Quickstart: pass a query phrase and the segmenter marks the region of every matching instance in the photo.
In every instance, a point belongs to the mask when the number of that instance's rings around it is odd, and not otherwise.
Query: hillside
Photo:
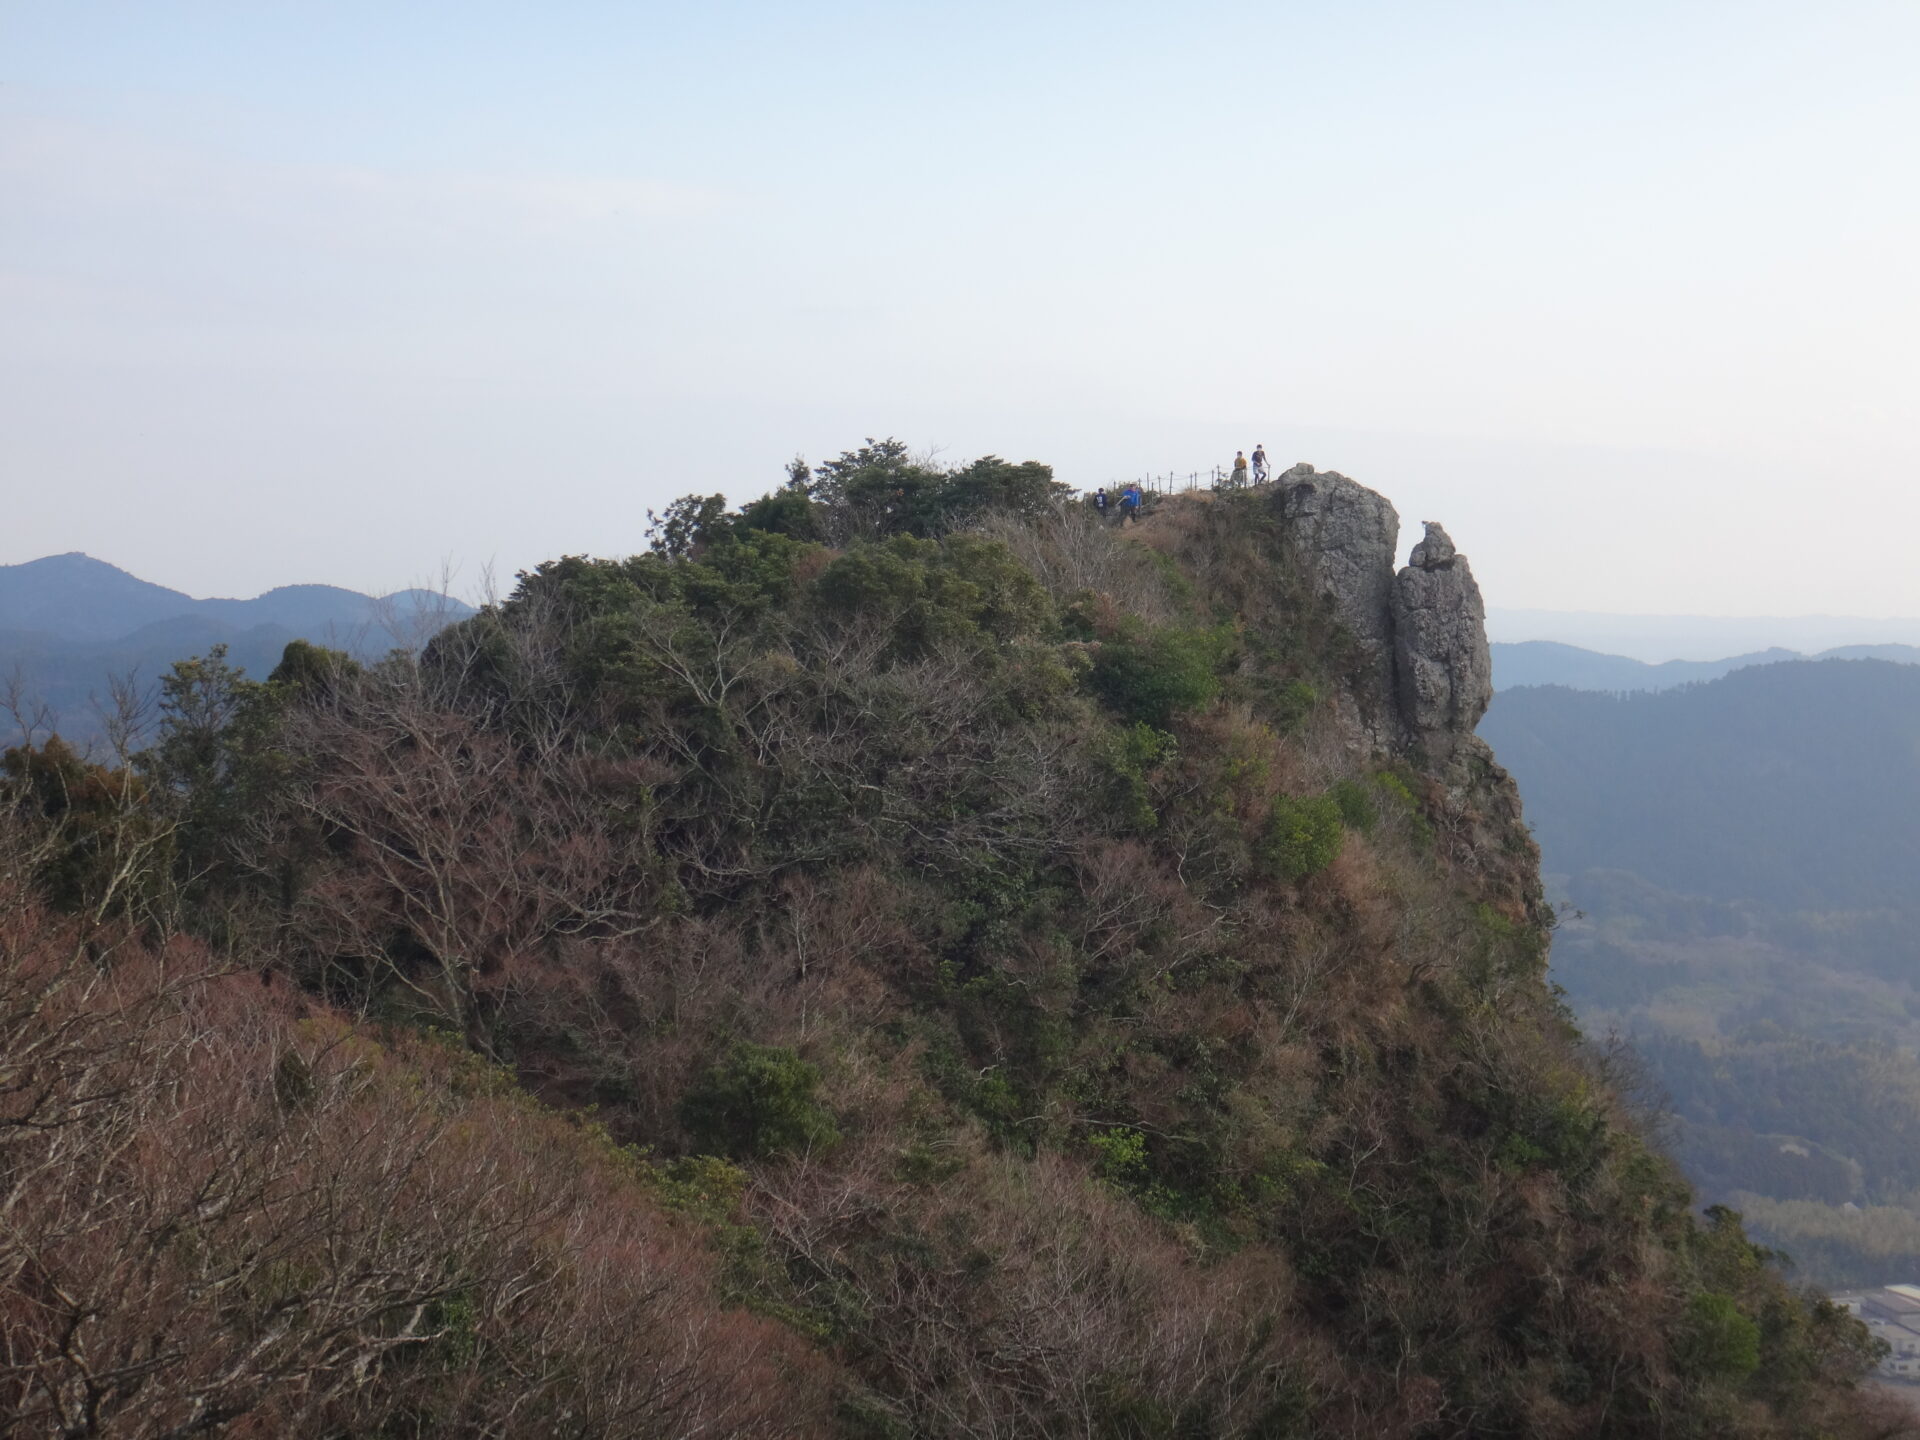
[[[1547,910],[1513,784],[1472,731],[1492,693],[1481,603],[1467,560],[1436,525],[1396,571],[1398,518],[1383,496],[1302,465],[1262,492],[1161,501],[1137,527],[1103,525],[1029,461],[931,469],[872,441],[734,512],[716,495],[677,502],[643,557],[554,560],[420,654],[371,665],[297,644],[265,685],[200,662],[175,671],[162,738],[130,774],[85,766],[57,745],[10,753],[0,1055],[45,1055],[1,1180],[21,1228],[0,1234],[0,1391],[39,1433],[171,1433],[969,1437],[1891,1436],[1903,1431],[1857,1383],[1872,1355],[1861,1326],[1784,1283],[1726,1210],[1700,1216],[1546,986]]]
[[[1678,1114],[1677,1148],[1705,1192],[1765,1217],[1764,1233],[1796,1255],[1808,1276],[1834,1284],[1902,1281],[1920,1273],[1920,1175],[1913,1142],[1920,1128],[1920,915],[1913,877],[1920,859],[1920,669],[1873,660],[1776,663],[1664,694],[1618,697],[1551,688],[1501,692],[1481,729],[1522,784],[1552,884],[1567,916],[1555,940],[1555,974],[1589,1027],[1629,1032]]]

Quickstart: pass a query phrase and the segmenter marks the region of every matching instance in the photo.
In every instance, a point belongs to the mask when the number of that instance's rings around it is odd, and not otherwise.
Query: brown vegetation
[[[421,656],[359,673],[309,652],[265,688],[233,682],[231,718],[111,784],[21,750],[9,768],[0,1083],[4,1361],[26,1434],[782,1435],[991,1437],[1894,1436],[1854,1383],[1871,1354],[1859,1326],[1790,1292],[1729,1215],[1699,1220],[1543,984],[1546,918],[1511,790],[1491,773],[1451,788],[1343,741],[1341,636],[1289,586],[1285,539],[1252,495],[1136,526],[1166,560],[1075,513],[1034,508],[937,541],[910,534],[824,552],[803,490],[761,501],[761,529],[706,501],[676,511],[673,555],[556,563]],[[938,519],[958,504],[935,476],[896,486],[844,471],[869,529],[909,502]],[[100,905],[97,858],[142,854],[114,890],[151,903]],[[969,485],[1033,479],[997,461]]]
[[[215,973],[200,946],[181,940],[159,953],[15,903],[0,923],[0,1401],[13,1435],[155,1437],[217,1432],[266,1436],[408,1433],[616,1436],[824,1434],[826,1367],[780,1325],[724,1308],[699,1233],[662,1209],[643,1166],[596,1135],[530,1104],[505,1077],[438,1040],[396,1034],[382,1042],[251,974]]]

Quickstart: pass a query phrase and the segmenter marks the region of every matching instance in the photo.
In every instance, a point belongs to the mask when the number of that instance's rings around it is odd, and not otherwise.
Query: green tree
[[[765,1157],[829,1149],[840,1135],[830,1111],[815,1098],[821,1072],[789,1049],[742,1041],[735,1044],[682,1099],[680,1119],[697,1145],[719,1153],[739,1157]]]
[[[1292,882],[1322,872],[1338,856],[1344,837],[1340,807],[1336,798],[1326,795],[1298,798],[1281,795],[1274,799],[1268,820],[1256,848],[1256,858],[1266,872]]]
[[[85,761],[55,734],[42,745],[15,747],[0,757],[0,797],[38,822],[42,837],[38,880],[50,904],[72,913],[124,914],[156,896],[162,887],[172,844],[172,830],[158,820],[147,803],[147,786],[135,773]]]
[[[1166,730],[1176,714],[1201,708],[1213,699],[1220,687],[1219,672],[1232,649],[1232,633],[1225,626],[1206,629],[1175,626],[1151,627],[1131,618],[1110,638],[1103,641],[1095,657],[1091,680],[1096,693],[1128,719]]]
[[[1730,1296],[1714,1293],[1701,1293],[1692,1297],[1673,1344],[1676,1360],[1687,1373],[1704,1379],[1742,1380],[1757,1368],[1760,1358],[1760,1332],[1758,1324],[1744,1314]]]

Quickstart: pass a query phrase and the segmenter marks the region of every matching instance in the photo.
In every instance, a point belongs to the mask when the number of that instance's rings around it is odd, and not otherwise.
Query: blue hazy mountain
[[[1809,655],[1779,646],[1713,660],[1672,660],[1654,664],[1622,655],[1606,654],[1551,640],[1491,644],[1495,690],[1532,686],[1559,686],[1588,691],[1661,691],[1681,685],[1715,680],[1740,669],[1789,661],[1840,659],[1874,659],[1907,664],[1920,663],[1920,647],[1894,643],[1841,646]]]
[[[157,623],[193,617],[221,624],[234,634],[261,625],[276,625],[316,642],[332,636],[345,648],[387,648],[381,641],[395,616],[404,626],[423,613],[452,620],[472,613],[471,608],[430,591],[408,590],[377,598],[339,587],[309,584],[279,587],[251,599],[198,598],[140,579],[115,566],[74,551],[0,568],[0,631],[32,632],[69,641],[96,642],[125,639]]]
[[[1654,663],[1674,659],[1704,660],[1747,655],[1780,648],[1811,656],[1858,645],[1920,646],[1920,617],[1880,617],[1824,615],[1746,616],[1657,615],[1491,608],[1488,613],[1488,638],[1495,643],[1552,641],[1602,654],[1628,656]]]
[[[229,660],[257,678],[267,675],[290,640],[303,639],[371,658],[398,646],[419,644],[443,626],[473,614],[472,607],[432,591],[408,590],[379,598],[328,585],[290,585],[250,599],[199,598],[140,579],[112,565],[76,552],[0,568],[0,685],[16,690],[25,709],[46,712],[64,735],[83,743],[100,735],[99,710],[117,680],[148,694],[173,662],[226,645]]]

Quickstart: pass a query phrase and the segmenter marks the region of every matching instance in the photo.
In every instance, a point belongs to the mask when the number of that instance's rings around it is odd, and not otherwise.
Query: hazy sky
[[[0,564],[78,548],[194,593],[245,593],[304,579],[386,590],[454,566],[459,589],[563,552],[627,553],[644,545],[645,509],[693,489],[749,498],[780,480],[782,463],[890,433],[958,460],[986,452],[1048,461],[1079,486],[1229,459],[1236,446],[1343,470],[1391,495],[1406,521],[1445,520],[1497,606],[1624,611],[1920,615],[1920,5],[1911,0],[1409,3],[629,3],[0,2]]]

